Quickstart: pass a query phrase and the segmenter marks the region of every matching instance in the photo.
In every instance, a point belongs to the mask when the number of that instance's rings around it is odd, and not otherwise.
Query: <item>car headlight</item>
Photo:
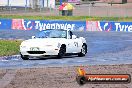
[[[26,48],[28,44],[27,40],[26,40],[22,42],[20,46],[22,48]]]
[[[22,48],[26,48],[26,46],[21,46],[23,45],[19,46]]]

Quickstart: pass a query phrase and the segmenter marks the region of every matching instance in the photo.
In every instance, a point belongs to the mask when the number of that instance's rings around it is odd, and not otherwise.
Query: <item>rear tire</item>
[[[22,59],[24,60],[28,60],[30,59],[26,56],[22,56],[24,55],[20,54]]]
[[[85,55],[87,52],[87,46],[88,45],[84,44],[83,43],[81,51],[82,52],[78,53],[79,58],[80,57],[86,56]]]
[[[63,44],[60,48],[59,52],[57,56],[57,58],[61,59],[65,54],[66,52],[66,46],[64,45]]]

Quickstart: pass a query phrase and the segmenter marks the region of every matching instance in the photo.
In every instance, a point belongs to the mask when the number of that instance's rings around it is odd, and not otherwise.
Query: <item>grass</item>
[[[132,21],[132,17],[99,17],[85,16],[30,16],[16,15],[0,15],[0,18],[15,19],[15,18],[20,19],[36,20],[82,20],[97,21]]]
[[[0,56],[5,56],[14,55],[19,53],[19,46],[21,42],[22,41],[14,40],[0,40]]]

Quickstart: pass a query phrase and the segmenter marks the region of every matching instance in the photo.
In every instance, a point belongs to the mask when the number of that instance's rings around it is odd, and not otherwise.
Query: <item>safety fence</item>
[[[40,30],[53,29],[63,29],[75,31],[115,31],[128,32],[132,32],[132,22],[122,22],[106,21],[71,21],[55,20],[33,20],[17,19],[0,19],[0,30],[38,30],[42,31]]]

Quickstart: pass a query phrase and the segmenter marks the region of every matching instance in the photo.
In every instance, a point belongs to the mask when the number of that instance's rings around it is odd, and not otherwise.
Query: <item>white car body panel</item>
[[[77,53],[81,52],[82,46],[85,42],[86,44],[86,42],[85,38],[82,37],[78,38],[70,39],[68,34],[67,32],[67,38],[36,38],[23,41],[20,46],[20,53],[23,55],[31,56],[35,57],[39,57],[47,55],[58,55],[61,45],[64,44],[66,45],[66,53]],[[32,54],[27,52],[30,51],[34,51],[30,49],[32,49],[33,48],[36,52],[36,50],[41,51],[45,51],[45,53],[41,54]],[[68,32],[68,30],[66,31]]]

